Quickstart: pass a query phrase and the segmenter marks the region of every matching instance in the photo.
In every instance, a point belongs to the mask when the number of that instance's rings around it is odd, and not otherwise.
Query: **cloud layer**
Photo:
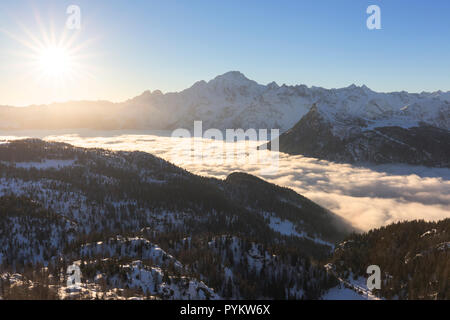
[[[262,143],[257,141],[230,143],[210,140],[171,138],[160,133],[125,132],[100,132],[84,131],[76,134],[56,133],[23,133],[20,137],[27,136],[43,138],[47,140],[66,142],[77,146],[88,147],[100,147],[115,150],[137,150],[152,153],[200,175],[224,178],[233,171],[244,171],[261,177],[276,184],[288,187],[331,210],[351,222],[355,227],[365,230],[398,221],[417,219],[434,220],[450,217],[450,169],[429,168],[405,165],[389,165],[362,167],[345,164],[339,164],[307,157],[295,156],[263,150],[256,151],[256,147]],[[0,132],[0,141],[17,138],[17,136],[3,136]],[[273,165],[278,165],[277,170],[273,170]]]

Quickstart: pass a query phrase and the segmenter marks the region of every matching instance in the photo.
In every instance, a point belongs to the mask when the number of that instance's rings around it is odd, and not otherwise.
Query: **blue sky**
[[[198,80],[208,80],[229,70],[239,70],[248,77],[264,84],[273,81],[280,83],[314,85],[330,88],[364,84],[377,91],[419,91],[450,90],[450,1],[444,0],[370,0],[318,0],[314,1],[288,0],[269,1],[259,0],[233,1],[168,0],[122,1],[104,0],[74,1],[49,0],[33,1],[16,0],[0,3],[0,29],[21,37],[27,37],[19,25],[24,25],[39,37],[39,29],[35,17],[37,12],[41,17],[41,24],[47,30],[52,22],[58,32],[64,29],[67,6],[74,4],[81,8],[82,28],[76,41],[80,44],[89,43],[84,49],[82,62],[91,76],[69,81],[61,88],[44,84],[33,75],[24,75],[27,68],[22,53],[29,49],[0,31],[0,104],[23,105],[34,103],[46,103],[57,100],[102,99],[120,101],[137,95],[146,90],[178,91],[188,87]],[[382,30],[368,30],[366,26],[366,7],[375,3],[381,7]]]

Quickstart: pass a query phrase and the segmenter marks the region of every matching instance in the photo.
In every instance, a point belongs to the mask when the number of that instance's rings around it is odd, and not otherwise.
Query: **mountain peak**
[[[147,103],[153,98],[151,97],[158,96],[163,95],[163,94],[160,90],[156,90],[152,92],[151,90],[145,90],[143,93],[135,97],[128,100],[127,101],[127,102],[138,103]]]
[[[279,85],[274,81],[273,81],[266,86],[270,89],[278,89],[279,87]]]
[[[230,71],[218,76],[211,81],[227,81],[238,82],[254,82],[249,79],[242,73],[238,71]]]

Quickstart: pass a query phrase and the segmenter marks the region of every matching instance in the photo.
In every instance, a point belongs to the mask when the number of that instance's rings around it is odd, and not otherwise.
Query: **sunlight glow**
[[[81,83],[85,83],[86,78],[93,79],[92,73],[88,70],[92,67],[87,64],[85,60],[93,56],[86,51],[86,47],[92,43],[92,39],[80,41],[80,31],[76,30],[70,30],[64,26],[58,33],[55,29],[53,21],[49,21],[48,25],[44,25],[40,16],[36,11],[36,26],[33,27],[34,32],[28,27],[17,21],[19,28],[22,32],[21,34],[16,34],[4,29],[0,29],[0,31],[15,41],[23,46],[23,50],[10,53],[18,63],[24,69],[23,81],[29,85],[29,79],[35,80],[38,87],[47,91],[49,100],[65,100],[68,90],[74,90]]]
[[[44,76],[49,77],[63,79],[66,75],[70,75],[72,71],[73,65],[72,59],[70,55],[64,48],[51,46],[47,48],[42,49],[39,55],[38,60],[39,67],[41,71]]]

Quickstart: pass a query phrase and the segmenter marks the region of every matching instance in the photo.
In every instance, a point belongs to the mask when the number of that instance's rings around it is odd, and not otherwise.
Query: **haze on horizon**
[[[0,64],[0,105],[21,106],[50,103],[55,101],[106,100],[114,102],[124,101],[150,89],[166,92],[177,92],[187,88],[199,80],[207,80],[231,70],[239,70],[249,78],[263,84],[275,81],[279,84],[317,86],[327,88],[342,88],[351,84],[366,85],[373,90],[381,92],[403,91],[414,92],[450,91],[450,67],[448,34],[450,29],[450,22],[447,17],[450,7],[448,1],[441,0],[430,3],[426,1],[376,1],[381,8],[382,30],[368,30],[366,26],[366,9],[373,1],[337,1],[326,0],[312,3],[308,1],[247,2],[173,1],[135,1],[132,6],[123,1],[96,2],[81,0],[76,3],[81,9],[81,31],[66,30],[67,10],[68,3],[54,0],[34,1],[19,0],[0,4],[0,46],[2,50]]]

